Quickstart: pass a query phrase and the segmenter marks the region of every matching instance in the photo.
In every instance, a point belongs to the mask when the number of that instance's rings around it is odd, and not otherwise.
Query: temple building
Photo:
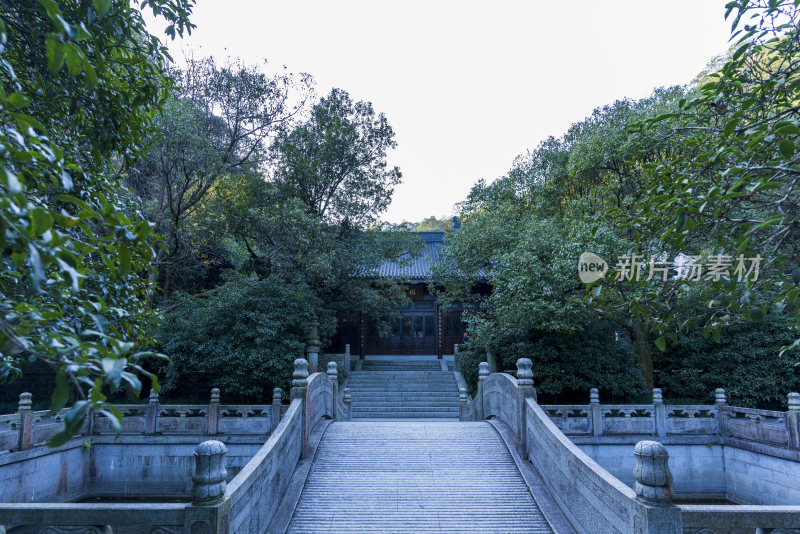
[[[466,325],[461,320],[462,306],[440,306],[430,289],[436,283],[432,278],[432,267],[438,260],[444,247],[444,231],[415,232],[424,243],[423,251],[415,260],[406,263],[386,262],[380,267],[377,277],[405,277],[412,281],[407,292],[411,302],[404,306],[387,311],[382,321],[389,324],[389,328],[381,331],[378,320],[361,314],[351,317],[339,317],[339,330],[326,351],[330,352],[343,352],[345,343],[350,345],[351,355],[433,355],[440,356],[453,354],[454,345],[461,342]],[[474,291],[490,291],[485,281],[478,281]]]

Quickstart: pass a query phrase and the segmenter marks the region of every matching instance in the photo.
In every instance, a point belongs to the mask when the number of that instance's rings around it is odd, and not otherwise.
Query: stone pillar
[[[637,501],[643,506],[643,519],[645,523],[640,532],[651,534],[679,534],[683,531],[680,509],[672,503],[673,495],[671,488],[672,478],[668,463],[669,455],[666,449],[661,443],[654,441],[640,441],[634,447],[635,465],[633,472],[636,481],[634,487]]]
[[[339,420],[338,407],[338,371],[336,362],[329,362],[327,368],[327,375],[331,383],[332,389],[332,411],[331,415],[334,420]]]
[[[597,388],[590,388],[590,413],[593,435],[598,436],[603,435],[603,425],[602,410],[599,399],[599,392]]]
[[[294,361],[294,368],[291,392],[291,400],[302,399],[302,408],[303,430],[302,458],[306,458],[308,451],[308,439],[310,431],[308,417],[309,406],[308,393],[308,378],[309,374],[308,370],[309,366],[308,362],[304,358],[299,358]]]
[[[657,436],[666,436],[667,434],[666,408],[664,403],[661,389],[657,388],[653,388],[653,401],[654,411],[653,415],[654,421],[654,434]]]
[[[468,421],[467,414],[468,397],[466,388],[461,387],[463,388],[459,388],[459,421]]]
[[[306,349],[307,360],[309,365],[309,370],[311,374],[315,373],[319,371],[319,352],[321,347],[318,335],[318,330],[319,324],[316,318],[313,318],[309,324],[309,338]]]
[[[454,348],[454,369],[456,372],[460,372],[461,368],[459,356],[459,345],[455,343]]]
[[[525,405],[526,399],[531,398],[536,399],[536,391],[533,385],[532,361],[528,358],[520,358],[517,362],[517,383],[518,387],[517,408],[517,427],[519,432],[518,439],[519,452],[523,459],[527,459],[527,421]]]
[[[18,407],[19,421],[18,450],[23,450],[28,449],[32,446],[33,432],[33,425],[34,415],[32,409],[32,394],[28,392],[24,392],[19,395]]]
[[[192,501],[192,506],[207,506],[216,504],[223,499],[226,489],[226,479],[227,475],[225,457],[227,450],[225,444],[219,441],[209,440],[198,445],[194,452],[195,462],[195,471],[193,476]]]
[[[351,362],[350,344],[346,344],[345,347],[344,359],[343,364],[345,372],[348,373],[350,372]]]
[[[489,362],[481,362],[479,365],[478,389],[474,407],[476,414],[476,420],[480,421],[484,419],[484,390],[485,382],[489,374]]]
[[[785,417],[789,435],[789,444],[791,449],[796,450],[800,450],[800,393],[794,392],[788,393],[788,410]]]
[[[726,404],[726,394],[724,388],[717,388],[715,391],[715,404],[717,411],[718,431],[721,438],[725,438],[724,437],[726,430],[725,423],[726,425],[725,419],[724,408]]]
[[[151,390],[148,404],[145,411],[145,416],[144,433],[148,435],[154,435],[157,431],[157,423],[159,407],[159,396],[157,392],[153,390]]]
[[[273,393],[272,403],[270,408],[271,412],[271,416],[270,433],[274,432],[280,422],[281,418],[281,412],[282,392],[281,388],[274,388]]]
[[[343,391],[343,402],[345,406],[345,421],[351,421],[351,393],[349,388],[345,388]]]
[[[491,350],[487,350],[486,355],[486,359],[488,366],[489,373],[494,373],[498,372],[498,366],[497,359],[495,355]]]
[[[218,432],[218,423],[220,399],[220,390],[217,388],[212,388],[208,414],[208,435],[216,435]]]

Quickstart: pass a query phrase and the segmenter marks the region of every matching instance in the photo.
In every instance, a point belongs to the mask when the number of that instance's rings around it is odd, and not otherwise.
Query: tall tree
[[[401,181],[401,171],[396,167],[388,167],[387,151],[395,146],[394,133],[383,113],[376,114],[370,102],[353,102],[347,93],[340,89],[333,89],[327,97],[321,99],[312,109],[309,119],[293,128],[282,129],[272,148],[271,154],[275,165],[274,178],[288,196],[300,198],[313,214],[333,223],[347,222],[356,227],[370,226],[389,204],[394,186]]]
[[[190,243],[184,241],[184,221],[191,216],[216,180],[225,175],[259,172],[263,170],[265,153],[278,128],[289,124],[301,110],[310,92],[311,78],[303,74],[297,79],[288,73],[269,77],[255,67],[234,63],[220,67],[211,59],[189,60],[185,69],[173,71],[180,93],[169,102],[155,121],[157,132],[149,140],[146,155],[127,172],[127,181],[144,202],[148,216],[155,224],[155,234],[164,234],[166,247],[159,250],[151,272],[152,280],[158,274],[163,293],[169,295],[176,272],[192,254]]]

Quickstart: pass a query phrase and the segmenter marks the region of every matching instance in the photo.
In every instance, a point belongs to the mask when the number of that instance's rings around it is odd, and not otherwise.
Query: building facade
[[[435,355],[439,356],[452,354],[454,345],[461,342],[466,327],[461,319],[462,310],[460,306],[441,306],[430,290],[435,282],[432,278],[432,267],[439,258],[444,246],[444,232],[438,231],[416,232],[424,244],[422,255],[408,263],[386,262],[379,268],[378,277],[406,277],[412,282],[407,293],[411,302],[401,307],[390,310],[380,319],[367,317],[363,314],[354,314],[348,317],[340,317],[338,331],[327,352],[343,352],[345,343],[350,345],[351,354],[366,355]],[[478,282],[475,291],[489,291],[486,282]]]

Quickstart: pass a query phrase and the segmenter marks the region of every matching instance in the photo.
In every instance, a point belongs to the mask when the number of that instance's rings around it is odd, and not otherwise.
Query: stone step
[[[445,533],[464,533],[543,534],[552,532],[530,494],[502,440],[489,423],[427,422],[395,422],[338,422],[329,426],[321,442],[287,532],[291,534],[328,533],[332,534]]]

